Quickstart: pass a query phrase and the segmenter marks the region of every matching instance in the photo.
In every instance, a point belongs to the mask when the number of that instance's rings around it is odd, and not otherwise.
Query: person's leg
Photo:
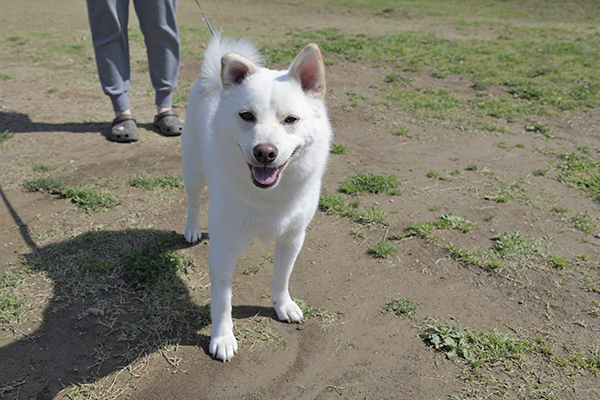
[[[110,97],[116,115],[130,113],[130,104],[127,97],[127,92],[130,88],[129,48],[128,44],[127,27],[129,7],[129,0],[87,0],[88,14],[100,82],[104,92]]]
[[[177,86],[177,82],[180,66],[180,50],[179,35],[176,17],[177,0],[133,0],[147,49],[150,76],[152,84],[156,91],[155,101],[157,108],[157,114],[171,109],[172,101],[172,93]]]

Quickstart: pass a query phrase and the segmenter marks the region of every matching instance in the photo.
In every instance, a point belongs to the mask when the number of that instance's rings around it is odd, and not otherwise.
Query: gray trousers
[[[122,111],[131,108],[127,95],[130,85],[130,63],[127,24],[129,15],[129,0],[87,0],[88,14],[99,77],[104,93],[110,97],[115,111]],[[157,106],[167,107],[172,105],[172,93],[177,85],[181,57],[176,12],[177,0],[133,0],[135,10],[146,45],[151,82],[156,91],[155,101]]]

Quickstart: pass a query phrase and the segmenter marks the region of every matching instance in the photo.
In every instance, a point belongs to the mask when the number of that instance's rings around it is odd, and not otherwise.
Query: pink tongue
[[[254,166],[252,169],[252,172],[255,180],[261,184],[265,185],[269,185],[273,183],[276,179],[278,170],[277,168],[259,167]]]

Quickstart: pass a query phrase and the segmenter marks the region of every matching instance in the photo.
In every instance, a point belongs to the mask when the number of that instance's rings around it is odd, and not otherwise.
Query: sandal
[[[134,142],[139,140],[138,130],[135,118],[131,115],[127,114],[124,114],[117,117],[112,121],[111,127],[110,140],[117,142]]]
[[[177,136],[181,135],[183,128],[183,123],[179,119],[176,112],[172,110],[168,110],[159,114],[155,116],[154,127],[158,128],[163,135],[170,136]]]

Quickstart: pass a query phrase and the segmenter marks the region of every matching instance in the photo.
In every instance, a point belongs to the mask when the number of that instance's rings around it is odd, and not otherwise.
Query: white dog
[[[279,319],[290,322],[301,321],[303,313],[289,295],[288,284],[295,260],[302,246],[306,229],[318,206],[321,182],[329,152],[332,132],[324,102],[325,88],[325,70],[318,45],[309,44],[300,52],[287,71],[270,70],[261,66],[262,59],[255,46],[247,40],[234,41],[222,38],[216,33],[207,47],[201,73],[189,99],[182,137],[182,156],[185,186],[188,197],[188,217],[184,236],[189,243],[201,240],[200,195],[207,183],[210,195],[208,226],[211,244],[209,256],[212,329],[209,351],[217,359],[229,361],[237,351],[231,315],[232,280],[236,262],[253,239],[276,240],[272,286],[272,302]]]

